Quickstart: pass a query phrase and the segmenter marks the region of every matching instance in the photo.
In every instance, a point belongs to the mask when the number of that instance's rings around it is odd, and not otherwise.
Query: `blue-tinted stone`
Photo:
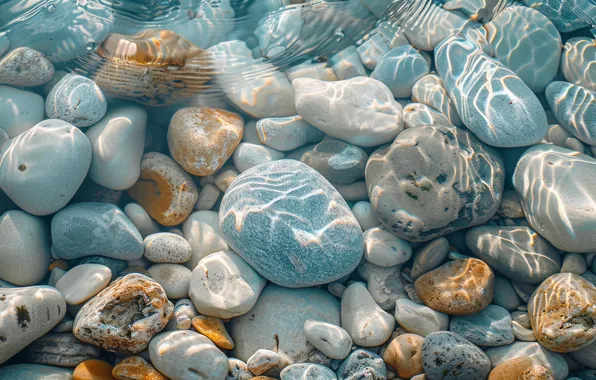
[[[382,58],[371,75],[371,78],[381,81],[389,88],[395,97],[400,98],[406,98],[411,97],[414,84],[425,75],[429,73],[430,68],[428,63],[420,53],[410,45],[401,45],[391,50],[386,54]]]
[[[554,23],[559,31],[564,32],[570,32],[587,26],[591,26],[590,18],[592,19],[596,18],[596,4],[588,0],[521,0],[528,6],[542,13]]]
[[[338,380],[357,380],[361,379],[374,380],[386,380],[386,367],[382,358],[373,352],[362,349],[357,349],[350,354],[341,364],[337,370],[336,373]]]
[[[334,372],[330,369],[322,365],[311,363],[297,363],[299,364],[294,364],[287,367],[282,371],[280,375],[282,380],[336,380],[337,378]]]
[[[379,33],[376,33],[357,48],[360,58],[361,62],[370,70],[374,70],[377,65],[382,58],[390,49],[390,41],[383,35]]]
[[[581,86],[557,81],[550,83],[546,90],[546,98],[560,124],[568,131],[580,140],[590,145],[596,145],[596,93]]]
[[[123,260],[116,259],[103,256],[91,256],[81,259],[83,260],[78,261],[77,265],[84,264],[99,264],[107,266],[111,270],[113,278],[116,278],[120,272],[127,268],[127,261]]]
[[[64,368],[53,366],[34,364],[15,364],[0,368],[0,379],[11,380],[15,380],[19,379],[24,380],[72,380],[73,369],[68,368]]]
[[[585,37],[573,37],[566,41],[561,59],[561,70],[565,78],[568,82],[582,86],[592,91],[596,91],[596,40]]]
[[[499,306],[494,305],[490,305],[476,314],[461,316],[452,316],[450,323],[449,330],[469,340],[470,342],[479,346],[501,346],[509,344],[513,342],[515,338],[513,333],[511,316],[507,310]]]
[[[349,46],[349,47],[339,52],[330,58],[329,62],[338,79],[343,80],[361,76],[367,76],[366,70],[362,63],[359,55],[355,46]]]
[[[443,116],[449,120],[450,124],[457,126],[463,126],[462,122],[452,100],[450,99],[441,79],[437,74],[430,74],[423,77],[415,83],[412,89],[412,97],[413,101],[419,102],[439,111]]]

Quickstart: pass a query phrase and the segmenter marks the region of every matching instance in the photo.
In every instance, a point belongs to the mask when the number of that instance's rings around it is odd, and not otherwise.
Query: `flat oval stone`
[[[564,353],[578,350],[589,345],[596,340],[596,326],[594,322],[596,318],[596,287],[588,281],[577,275],[569,273],[560,273],[549,277],[533,293],[528,304],[528,311],[535,336],[542,345],[552,351]]]
[[[334,372],[330,369],[322,365],[311,363],[297,363],[299,364],[294,364],[287,367],[281,372],[280,376],[281,380],[309,380],[313,379],[322,380],[336,380],[337,378]]]
[[[117,206],[108,203],[94,202],[84,202],[70,205],[59,212],[53,217],[51,225],[52,249],[60,258],[69,260],[81,258],[87,256],[96,255],[125,260],[132,260],[140,258],[143,253],[143,245],[141,235],[133,224]]]
[[[189,260],[192,255],[192,249],[189,243],[181,236],[171,233],[164,232],[162,233],[156,233],[148,235],[144,240],[144,257],[152,262],[159,263],[183,263]]]
[[[279,151],[289,151],[300,147],[308,143],[320,142],[324,138],[324,133],[307,122],[300,116],[290,116],[292,117],[274,118],[267,118],[259,120],[256,124],[256,130],[258,134],[258,138],[261,143]]]
[[[407,331],[425,337],[434,332],[447,330],[449,325],[449,315],[436,311],[424,305],[419,304],[407,298],[401,298],[396,301],[395,315],[398,325]]]
[[[384,310],[392,310],[397,299],[406,297],[404,287],[404,281],[401,276],[400,266],[384,267],[375,265],[365,260],[363,260],[357,269],[357,273],[367,282],[367,289],[378,305]]]
[[[333,359],[343,359],[347,357],[351,350],[352,344],[352,339],[346,330],[341,327],[329,323],[312,320],[307,320],[304,324],[304,333],[309,343],[310,343],[324,354]]]
[[[167,264],[155,264],[148,268],[147,270],[151,278],[160,284],[163,288],[169,300],[170,299],[176,299],[187,298],[189,295],[189,286],[191,274],[192,272],[184,265],[165,263]]]
[[[350,184],[364,177],[364,172],[368,156],[365,151],[358,147],[333,138],[327,138],[318,144],[307,150],[300,156],[299,160],[314,169],[326,178],[329,182],[340,184]]]
[[[403,130],[402,107],[395,101],[391,92],[384,84],[376,80],[364,77],[357,77],[348,80],[333,82],[327,82],[303,78],[295,80],[292,84],[295,93],[296,107],[299,115],[312,125],[330,136],[361,147],[368,147],[390,142]]]
[[[415,83],[412,89],[412,100],[428,106],[435,110],[439,111],[449,122],[447,126],[451,125],[458,126],[463,126],[462,122],[453,102],[449,97],[442,80],[438,75],[433,73],[424,76]]]
[[[439,125],[449,127],[453,126],[451,122],[440,112],[424,104],[418,103],[410,103],[404,107],[403,111],[404,125],[405,129],[433,125]]]
[[[13,364],[0,368],[0,378],[5,379],[16,379],[39,380],[72,380],[72,376],[73,370],[69,368],[63,368],[52,366],[33,364]]]
[[[519,367],[521,363],[514,363],[513,359],[524,360],[525,364],[524,370],[530,365],[538,364],[547,368],[552,373],[556,380],[566,380],[569,371],[568,364],[564,356],[550,351],[545,348],[536,342],[521,342],[517,341],[509,345],[497,347],[491,347],[485,350],[485,352],[491,361],[491,364],[494,369],[502,364],[511,362],[515,367]],[[510,376],[505,379],[509,380]]]
[[[42,85],[50,81],[54,73],[54,68],[51,62],[42,54],[37,51],[27,47],[21,47],[13,50],[4,56],[0,62],[0,84],[22,87],[33,87]]]
[[[167,156],[156,152],[151,152],[143,155],[141,163],[141,173],[138,181],[128,191],[129,195],[134,199],[159,223],[166,226],[174,226],[180,224],[190,215],[198,198],[198,190],[190,175],[181,168],[177,163]]]
[[[425,126],[406,130],[397,137],[391,146],[379,149],[371,155],[366,168],[365,177],[371,204],[382,224],[400,238],[414,242],[427,241],[457,230],[484,223],[492,218],[498,208],[502,196],[504,179],[504,165],[499,153],[484,145],[469,133],[461,129],[438,126]]]
[[[422,275],[437,267],[446,259],[449,252],[449,242],[446,238],[442,237],[430,241],[418,247],[414,253],[414,260],[411,267],[410,276],[413,280],[415,280]]]
[[[158,371],[150,364],[146,360],[139,356],[129,356],[115,365],[112,371],[112,374],[116,380],[169,380]]]
[[[230,246],[258,272],[270,281],[286,287],[305,287],[332,282],[353,271],[362,257],[363,239],[360,226],[345,202],[333,187],[318,173],[306,165],[292,160],[283,160],[260,165],[243,173],[234,181],[225,194],[220,207],[220,228]]]
[[[64,296],[67,304],[72,305],[78,305],[88,300],[97,294],[108,285],[112,277],[111,269],[106,266],[98,264],[83,264],[74,267],[63,275],[57,282],[55,286]]]
[[[0,86],[0,112],[3,116],[0,128],[7,133],[9,138],[13,138],[33,127],[44,119],[44,99],[39,95],[33,92],[24,91],[19,89],[7,86]]]
[[[219,227],[219,216],[217,212],[213,211],[199,211],[192,213],[182,225],[182,231],[184,237],[190,245],[192,250],[192,256],[185,264],[189,269],[193,270],[202,259],[210,254],[230,249]]]
[[[355,380],[364,378],[368,380],[383,380],[387,378],[387,376],[385,364],[380,356],[373,352],[363,349],[356,349],[342,362],[336,372],[338,379],[347,380]]]
[[[430,69],[429,65],[422,55],[410,45],[401,45],[391,50],[384,55],[372,73],[370,77],[384,83],[391,91],[396,98],[407,98],[412,96],[412,89],[415,83],[421,78],[429,73]]]
[[[73,380],[113,380],[112,373],[113,366],[109,363],[103,360],[91,359],[81,362],[75,369],[73,375]]]
[[[29,213],[36,215],[48,215],[54,213],[62,208],[70,201],[85,178],[91,162],[92,150],[88,138],[77,128],[65,122],[57,120],[46,120],[5,143],[0,154],[0,187],[20,208]]]
[[[412,250],[410,244],[406,241],[399,238],[389,232],[383,227],[374,227],[364,232],[364,259],[378,266],[389,267],[404,263],[409,260],[412,254]]]
[[[424,338],[415,334],[402,334],[393,339],[389,344],[383,354],[383,359],[386,364],[396,370],[399,377],[404,378],[411,378],[416,375],[424,373],[422,365],[422,349]]]
[[[565,251],[576,252],[593,252],[596,245],[596,235],[592,233],[596,226],[596,220],[587,211],[592,210],[596,195],[592,189],[596,189],[596,160],[586,155],[570,150],[550,145],[537,145],[527,150],[519,160],[513,175],[513,184],[521,200],[528,221],[532,228],[557,248]],[[554,212],[559,216],[555,219],[551,218]]]
[[[38,364],[53,365],[61,367],[75,367],[85,360],[98,359],[101,352],[100,348],[80,341],[70,332],[66,333],[50,333],[41,337],[26,348],[26,357],[28,362]]]
[[[416,293],[425,304],[435,310],[454,315],[467,315],[476,313],[488,306],[492,300],[494,292],[494,274],[490,267],[481,260],[472,258],[451,261],[423,275],[416,280],[415,285]]]
[[[487,263],[495,270],[512,280],[524,283],[540,283],[551,275],[557,273],[561,270],[561,258],[559,252],[551,244],[532,229],[524,226],[512,227],[490,226],[486,225],[472,228],[466,232],[466,245],[476,256]]]
[[[407,28],[404,28],[404,35],[414,48],[426,51],[431,51],[435,49],[440,42],[452,35],[458,34],[464,27],[468,20],[459,12],[451,12],[434,4],[430,4],[424,11],[424,17],[422,17],[415,23],[408,23]],[[422,6],[415,11],[422,12]]]
[[[528,86],[512,71],[483,52],[473,43],[461,37],[450,37],[442,42],[435,51],[435,63],[440,76],[464,124],[483,142],[498,147],[515,147],[531,145],[541,140],[547,131],[547,120],[545,112],[536,96]]]
[[[284,153],[260,144],[254,144],[242,142],[238,146],[234,152],[233,157],[233,162],[238,171],[242,172],[261,164],[280,160],[284,158]]]
[[[243,118],[238,114],[219,109],[204,107],[189,107],[178,110],[171,119],[168,129],[168,145],[171,155],[182,168],[191,174],[199,176],[206,176],[214,173],[222,167],[225,162],[232,154],[240,142],[244,126]]]
[[[561,126],[577,138],[585,143],[592,145],[596,144],[596,93],[581,86],[559,81],[555,81],[547,86],[545,95],[549,104]]]
[[[568,82],[581,86],[592,91],[596,91],[596,67],[592,64],[596,59],[596,42],[592,39],[585,37],[572,37],[566,41],[561,58],[561,71]]]
[[[482,346],[502,346],[512,343],[515,339],[513,332],[511,316],[507,310],[499,306],[493,305],[489,305],[484,309],[474,314],[463,316],[452,316],[450,323],[449,330],[465,338],[475,345]]]

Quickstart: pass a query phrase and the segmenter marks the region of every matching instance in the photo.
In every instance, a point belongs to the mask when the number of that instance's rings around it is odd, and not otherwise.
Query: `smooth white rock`
[[[409,103],[404,108],[404,125],[405,129],[433,125],[439,125],[449,127],[453,126],[451,122],[440,112],[422,103]]]
[[[442,41],[450,36],[454,35],[462,30],[467,21],[460,12],[451,12],[440,7],[431,2],[428,9],[418,22],[410,22],[406,28],[404,28],[404,33],[411,45],[416,48],[427,51],[432,51]],[[422,7],[419,8],[421,13]],[[425,3],[417,3],[420,4],[427,4]]]
[[[373,264],[384,267],[389,267],[404,263],[409,260],[412,255],[412,248],[408,242],[399,238],[382,227],[374,227],[364,232],[364,259]]]
[[[188,261],[192,255],[192,249],[190,245],[183,237],[173,233],[163,232],[165,233],[157,233],[147,236],[144,240],[144,257],[152,262],[159,263],[170,263],[179,264]]]
[[[188,298],[189,294],[189,286],[191,275],[191,270],[182,265],[176,264],[155,264],[147,270],[152,279],[159,283],[163,288],[166,294],[169,299],[175,299]]]
[[[452,125],[459,126],[463,125],[458,113],[444,86],[443,82],[438,75],[433,73],[423,77],[414,84],[412,91],[412,100],[426,105],[430,107],[434,110],[438,110]],[[406,111],[404,110],[404,116]]]
[[[302,116],[294,116],[282,118],[267,118],[259,120],[256,125],[258,136],[260,143],[279,151],[290,151],[310,142],[318,142],[323,139],[324,133],[303,120]]]
[[[149,215],[143,208],[143,207],[135,203],[130,203],[125,206],[123,211],[126,215],[132,222],[141,234],[143,238],[155,233],[158,233],[160,230],[158,223],[152,219]]]
[[[213,253],[230,249],[219,228],[219,213],[212,211],[199,211],[190,215],[182,225],[182,229],[183,235],[190,245],[192,249],[192,256],[185,264],[189,269],[193,270],[197,265],[201,259]]]
[[[354,215],[359,223],[363,231],[365,231],[371,228],[379,226],[381,224],[368,201],[359,201],[352,206],[352,211]]]
[[[346,330],[338,326],[324,322],[313,320],[306,320],[304,324],[304,332],[307,339],[313,346],[332,359],[345,359],[351,351],[352,343],[352,339]]]
[[[210,210],[214,207],[222,192],[218,187],[213,184],[208,183],[203,187],[201,188],[197,202],[193,208],[198,211],[205,210]]]
[[[280,356],[277,352],[265,349],[258,349],[247,361],[247,368],[254,374],[258,376],[264,373],[269,369],[273,367],[278,364],[280,360]]]
[[[433,310],[426,306],[414,302],[408,299],[403,298],[396,301],[395,318],[400,326],[407,331],[425,337],[431,333],[435,332],[448,330],[449,322],[449,315]]]
[[[243,172],[253,167],[263,163],[280,160],[284,158],[284,153],[263,145],[241,142],[233,153],[233,162],[235,167],[241,172]]]
[[[0,115],[2,115],[0,122],[0,128],[4,130],[11,139],[31,128],[44,119],[44,101],[42,97],[34,92],[30,92],[7,86],[0,86]]]
[[[96,295],[108,285],[112,277],[112,273],[109,267],[99,264],[82,264],[74,267],[64,274],[57,282],[55,286],[64,296],[67,304],[72,305],[78,305],[83,303]]]

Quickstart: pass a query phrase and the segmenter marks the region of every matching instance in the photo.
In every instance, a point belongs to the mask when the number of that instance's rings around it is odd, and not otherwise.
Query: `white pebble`
[[[96,295],[108,285],[112,277],[112,272],[107,266],[99,264],[81,264],[71,269],[62,276],[57,282],[55,287],[64,295],[67,305],[79,305],[90,299]]]
[[[347,331],[340,327],[329,323],[312,320],[307,320],[304,324],[304,332],[307,339],[313,346],[332,359],[343,359],[347,357],[351,350],[352,344],[352,340]]]

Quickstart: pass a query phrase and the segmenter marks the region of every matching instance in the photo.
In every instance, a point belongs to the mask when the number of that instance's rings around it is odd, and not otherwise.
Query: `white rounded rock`
[[[438,110],[448,121],[451,125],[459,126],[463,125],[455,106],[449,96],[440,77],[436,74],[430,74],[423,77],[414,84],[412,91],[412,100],[426,105],[430,107],[434,110]],[[404,116],[406,111],[404,108]]]
[[[425,337],[431,333],[435,332],[448,330],[449,324],[449,315],[433,310],[426,306],[404,298],[396,300],[395,318],[400,326],[407,331]]]
[[[0,86],[0,115],[2,115],[2,119],[0,122],[0,128],[4,130],[11,139],[31,128],[44,119],[44,101],[42,97],[34,92],[30,92],[7,86]]]
[[[247,368],[254,374],[258,376],[264,373],[269,369],[273,367],[278,364],[280,360],[280,356],[277,352],[269,350],[263,349],[258,349],[247,361]]]
[[[404,125],[405,129],[427,126],[428,125],[440,125],[448,127],[453,126],[451,122],[440,112],[425,104],[419,103],[409,103],[404,108]]]
[[[152,262],[159,263],[168,263],[179,264],[188,261],[191,257],[192,253],[192,249],[190,245],[183,237],[173,233],[155,233],[148,236],[144,239],[144,257]]]
[[[192,249],[192,257],[185,264],[189,269],[193,270],[202,258],[213,253],[229,249],[228,245],[220,231],[219,224],[219,213],[212,211],[199,211],[190,215],[186,221],[182,224],[182,229],[183,235],[190,245]]]
[[[129,203],[123,210],[127,217],[128,217],[138,230],[143,238],[144,238],[152,234],[158,233],[160,230],[158,223],[153,220],[145,210],[143,207],[135,203]]]
[[[79,305],[96,295],[108,285],[112,277],[112,272],[107,266],[99,264],[81,264],[71,269],[62,276],[56,283],[55,287],[64,295],[66,303],[70,305]]]
[[[363,231],[365,231],[371,228],[379,226],[381,223],[372,209],[370,202],[366,201],[359,201],[352,206],[352,211],[354,215],[359,223]]]
[[[189,294],[189,284],[192,272],[186,266],[175,264],[155,264],[148,269],[148,272],[151,277],[162,286],[166,294],[169,299],[176,299],[187,298]]]
[[[308,341],[316,348],[329,357],[333,359],[345,359],[350,353],[352,345],[352,339],[346,330],[338,326],[324,322],[312,320],[307,320],[304,324],[304,332]]]
[[[278,151],[263,145],[247,143],[241,142],[233,153],[233,162],[235,167],[241,172],[243,172],[253,167],[263,163],[280,160],[284,158],[284,153]]]
[[[408,242],[399,238],[382,227],[374,227],[364,232],[364,259],[373,264],[384,267],[389,267],[404,263],[409,260],[412,255],[412,248]]]
[[[214,207],[222,192],[218,187],[213,184],[207,183],[200,191],[199,196],[197,202],[193,208],[198,211],[205,210],[210,210]]]
[[[566,41],[561,59],[561,71],[568,82],[581,86],[592,91],[596,91],[596,66],[594,63],[596,60],[596,42],[592,39],[585,37],[572,37]]]

